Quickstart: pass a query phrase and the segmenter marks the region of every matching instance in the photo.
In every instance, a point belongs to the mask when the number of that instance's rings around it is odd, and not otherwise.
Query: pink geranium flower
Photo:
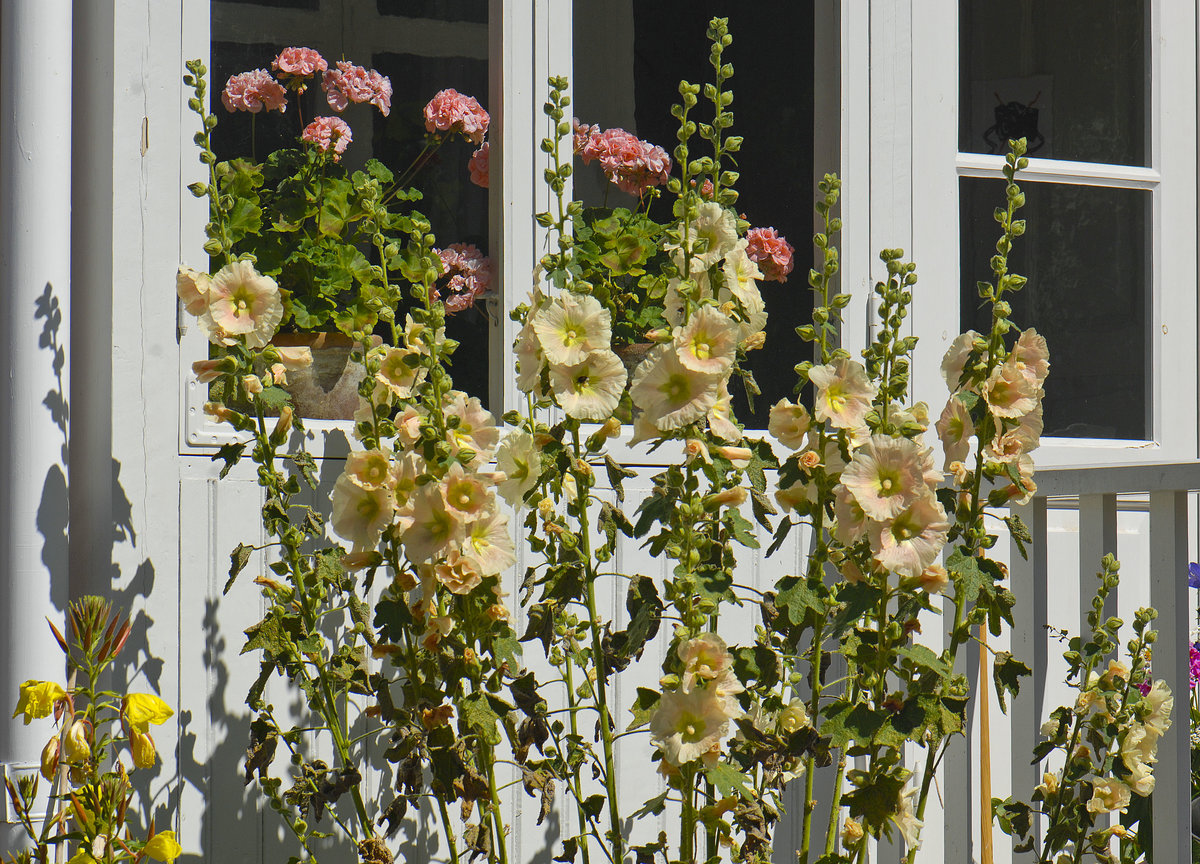
[[[425,125],[428,132],[459,133],[469,141],[477,145],[482,143],[490,121],[490,116],[475,98],[460,93],[453,89],[445,89],[436,94],[424,108]]]
[[[471,244],[455,243],[438,252],[444,271],[443,279],[449,277],[445,283],[440,278],[435,290],[435,299],[445,294],[444,305],[448,314],[453,314],[469,308],[488,290],[491,276],[490,261],[478,248]]]
[[[283,84],[303,93],[307,87],[307,80],[319,72],[325,72],[328,68],[327,61],[314,49],[303,47],[290,47],[283,50],[272,62],[271,66],[278,74]]]
[[[318,117],[309,124],[303,131],[301,136],[302,140],[312,143],[322,152],[328,153],[332,148],[334,161],[339,161],[352,139],[352,133],[349,125],[339,118],[335,117]]]
[[[601,131],[598,126],[587,126],[576,124],[574,136],[575,149],[586,165],[598,160],[606,177],[624,192],[639,197],[650,188],[667,183],[672,162],[664,149],[645,141],[622,129],[617,128]]]
[[[490,147],[489,142],[484,142],[472,155],[468,163],[471,182],[485,189],[489,187]]]
[[[357,104],[368,103],[376,106],[383,116],[389,116],[393,91],[390,79],[374,70],[369,70],[345,61],[338,61],[335,69],[328,70],[322,77],[322,86],[326,93],[328,104],[336,111],[341,112],[352,102]]]
[[[257,113],[264,109],[284,112],[287,102],[285,88],[281,85],[264,69],[258,69],[234,75],[229,78],[222,95],[222,101],[226,109],[230,112],[241,110]]]
[[[764,278],[769,281],[785,282],[794,265],[793,259],[794,247],[772,227],[766,228],[751,228],[746,235],[748,257],[758,264]]]

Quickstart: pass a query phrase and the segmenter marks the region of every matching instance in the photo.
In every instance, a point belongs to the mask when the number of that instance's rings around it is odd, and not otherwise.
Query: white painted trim
[[[1159,171],[1151,168],[1062,160],[1030,158],[1028,167],[1020,172],[1019,182],[1053,182],[1066,184],[1141,189],[1155,189],[1162,180]],[[960,177],[999,178],[1003,176],[1004,157],[999,155],[968,153],[958,153],[956,159],[957,172]]]

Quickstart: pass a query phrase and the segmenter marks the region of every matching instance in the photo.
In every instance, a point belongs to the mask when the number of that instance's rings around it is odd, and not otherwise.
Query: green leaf
[[[755,535],[753,523],[743,517],[735,510],[727,510],[727,514],[724,520],[728,527],[733,538],[746,547],[757,549],[760,545]]]
[[[291,403],[291,396],[283,387],[271,386],[262,390],[256,397],[262,404],[276,413],[285,405]]]
[[[929,670],[943,676],[950,674],[950,670],[946,663],[927,647],[920,644],[908,644],[896,648],[896,654],[908,660],[920,669]]]
[[[225,464],[222,468],[219,474],[219,479],[224,479],[232,468],[236,465],[243,455],[246,445],[245,443],[232,443],[222,445],[215,454],[211,457],[211,461],[224,460]]]
[[[714,786],[722,797],[727,797],[735,793],[746,800],[753,800],[756,796],[746,785],[751,781],[746,775],[731,765],[724,763],[719,763],[705,770],[706,779]]]
[[[657,708],[661,697],[659,692],[638,686],[635,702],[631,709],[633,718],[626,731],[639,728],[649,723],[651,716]]]
[[[787,576],[780,580],[776,600],[777,608],[787,611],[789,620],[794,626],[803,623],[808,612],[818,615],[824,614],[825,608],[823,600],[814,590],[809,587],[803,578],[795,576]]]
[[[1028,529],[1018,515],[1014,514],[1004,517],[1004,521],[1008,528],[1012,539],[1017,545],[1022,558],[1028,560],[1027,544],[1033,544],[1033,538]]]
[[[896,812],[899,796],[905,781],[891,775],[874,776],[868,785],[859,788],[843,796],[842,803],[849,808],[851,817],[865,821],[872,825],[884,825],[889,817]]]
[[[240,542],[230,554],[231,565],[229,571],[229,578],[222,591],[223,595],[227,594],[234,583],[237,575],[245,568],[254,549],[253,547],[241,543]]]
[[[623,479],[637,477],[637,472],[620,465],[613,460],[610,455],[604,454],[604,461],[605,469],[610,484],[616,494],[618,502],[623,501],[624,497],[622,485]]]
[[[261,231],[262,223],[262,209],[249,199],[236,199],[226,218],[226,235],[231,243],[235,243],[248,235],[254,235]]]
[[[483,741],[492,746],[498,746],[501,742],[501,736],[497,725],[499,717],[485,693],[475,692],[463,697],[460,703],[462,719]]]
[[[1015,658],[1007,650],[996,654],[993,660],[993,674],[997,695],[1002,711],[1007,711],[1005,696],[1006,692],[1011,692],[1015,698],[1019,693],[1020,678],[1032,676],[1032,670],[1027,664]]]

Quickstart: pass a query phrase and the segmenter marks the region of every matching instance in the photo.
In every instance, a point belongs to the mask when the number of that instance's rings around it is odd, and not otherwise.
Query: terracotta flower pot
[[[363,366],[349,359],[356,342],[341,332],[330,333],[277,333],[271,342],[278,347],[310,347],[314,362],[306,370],[288,371],[286,389],[292,397],[294,410],[299,417],[310,419],[351,419],[359,404],[358,388],[365,374]],[[372,347],[381,344],[381,337],[372,336]]]

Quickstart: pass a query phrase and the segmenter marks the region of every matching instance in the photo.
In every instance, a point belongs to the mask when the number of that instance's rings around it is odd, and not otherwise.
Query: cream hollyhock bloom
[[[868,533],[875,559],[881,566],[902,576],[917,577],[932,564],[945,544],[950,526],[942,506],[932,494],[928,492],[888,522],[871,521],[868,526]]]
[[[416,320],[410,315],[406,315],[404,333],[404,344],[410,349],[426,355],[430,354],[431,346],[440,349],[445,341],[445,327],[440,327],[435,330],[424,323]]]
[[[199,321],[211,341],[221,344],[233,344],[233,337],[245,336],[247,347],[258,348],[264,347],[276,331],[283,315],[283,307],[278,286],[274,280],[257,272],[250,261],[238,261],[223,267],[212,279],[208,294],[208,305]]]
[[[1044,800],[1057,793],[1060,786],[1060,780],[1057,774],[1048,772],[1044,772],[1041,784],[1038,785],[1034,788],[1041,793]]]
[[[992,414],[998,418],[1020,418],[1034,410],[1039,403],[1042,393],[1037,379],[1033,372],[1024,365],[1010,356],[1006,361],[992,371],[982,387],[982,394]]]
[[[400,520],[404,530],[401,538],[409,559],[415,562],[424,561],[434,557],[459,541],[463,533],[463,520],[460,514],[448,507],[443,497],[440,486],[434,483],[429,483],[419,488],[411,497],[409,503],[409,513]]]
[[[948,401],[935,427],[945,455],[944,463],[947,471],[952,463],[964,461],[970,452],[972,438],[975,433],[973,423],[965,405],[953,394]]]
[[[526,493],[535,487],[541,472],[541,457],[532,435],[523,431],[512,431],[504,438],[496,453],[497,469],[505,474],[505,479],[498,484],[499,494],[514,508],[520,505]]]
[[[789,734],[810,725],[810,723],[805,704],[802,699],[793,699],[780,713],[778,721],[781,729]]]
[[[395,512],[395,500],[391,489],[386,486],[363,486],[352,474],[344,473],[336,481],[332,496],[332,529],[338,536],[352,543],[358,549],[373,547],[377,542],[385,527],[391,522]]]
[[[391,470],[392,475],[391,484],[396,498],[397,508],[404,506],[417,487],[417,478],[427,472],[427,465],[423,457],[415,451],[407,451],[393,460]]]
[[[197,317],[203,314],[208,307],[211,282],[209,275],[184,265],[180,265],[177,274],[177,296],[183,301],[185,309],[189,314]]]
[[[857,449],[841,476],[842,483],[853,495],[865,514],[873,520],[884,521],[893,518],[919,498],[928,494],[942,478],[933,467],[931,453],[911,439],[890,437],[885,435],[873,435],[865,444]]]
[[[420,352],[405,348],[387,348],[378,350],[380,357],[380,367],[375,376],[378,388],[398,398],[405,399],[412,397],[413,389],[423,380],[426,373],[425,367],[406,362],[406,358],[421,356]]]
[[[955,338],[947,350],[941,364],[942,375],[950,392],[955,393],[962,389],[960,381],[970,354],[973,349],[978,350],[977,341],[981,339],[980,334],[973,330],[968,330]]]
[[[840,484],[834,488],[835,499],[834,504],[835,524],[833,530],[834,536],[842,543],[848,546],[856,542],[865,535],[868,524],[867,516],[853,494],[844,485]]]
[[[441,480],[444,499],[449,507],[466,516],[475,516],[492,508],[494,500],[494,492],[486,485],[482,476],[474,473],[469,473],[456,461]]]
[[[528,393],[535,392],[536,396],[541,396],[539,385],[541,372],[545,367],[545,362],[539,339],[530,320],[523,326],[516,339],[515,351],[518,369],[517,386],[522,392]]]
[[[684,426],[704,416],[716,402],[721,376],[694,371],[683,365],[672,345],[660,345],[651,350],[634,372],[631,393],[634,404],[642,408],[643,415],[661,431],[667,431]]]
[[[670,691],[663,694],[659,704],[650,721],[651,741],[660,749],[666,762],[678,767],[699,759],[707,752],[720,745],[721,740],[729,733],[729,718],[723,698],[714,690],[697,687],[688,692]]]
[[[481,514],[466,524],[464,530],[464,536],[461,542],[463,554],[473,560],[482,574],[486,576],[496,575],[514,565],[516,560],[514,543],[509,529],[508,516],[496,508]]]
[[[1089,780],[1093,787],[1093,795],[1086,805],[1087,812],[1096,813],[1104,813],[1118,811],[1124,811],[1129,805],[1131,798],[1131,791],[1128,785],[1115,778],[1104,778],[1094,777]]]
[[[458,418],[458,426],[448,431],[448,440],[456,454],[461,449],[469,449],[475,453],[475,458],[471,460],[471,467],[476,468],[490,460],[500,437],[493,415],[483,407],[479,399],[457,390],[452,390],[444,397],[443,410],[448,419],[451,415]]]
[[[627,372],[620,358],[610,350],[604,349],[589,353],[577,363],[569,365],[550,364],[550,385],[559,404],[568,416],[582,420],[602,421],[611,416],[618,406],[627,381]]]
[[[724,376],[731,368],[735,357],[737,345],[737,325],[714,306],[702,306],[674,336],[674,343],[680,362],[691,371]]]
[[[1012,462],[1040,447],[1040,438],[1044,426],[1042,405],[1039,401],[1035,408],[1023,416],[1015,426],[997,435],[984,451],[989,460],[1003,462]]]
[[[709,428],[713,435],[727,442],[733,443],[742,440],[742,430],[737,426],[732,412],[731,399],[726,380],[722,379],[718,387],[718,397],[708,412],[707,416]]]
[[[1133,724],[1126,731],[1121,743],[1120,751],[1122,760],[1125,765],[1130,771],[1134,771],[1141,766],[1152,764],[1157,761],[1157,749],[1159,736],[1147,727],[1141,724]]]
[[[572,365],[582,362],[588,353],[611,348],[611,313],[592,296],[572,293],[565,293],[550,299],[532,318],[531,322],[545,356],[551,364]]]
[[[1145,727],[1159,737],[1169,729],[1171,723],[1170,717],[1174,704],[1174,698],[1165,681],[1160,679],[1155,681],[1146,695],[1142,697],[1142,701],[1150,706],[1150,714],[1144,718]]]
[[[726,256],[722,269],[723,282],[717,298],[722,307],[732,305],[735,316],[739,319],[738,330],[738,342],[746,351],[761,346],[756,338],[764,329],[767,321],[767,314],[758,284],[763,275],[757,265],[746,253],[747,243],[744,237]]]
[[[688,693],[693,687],[698,679],[711,682],[721,677],[732,669],[733,657],[723,639],[715,633],[705,633],[678,645],[676,653],[685,666],[679,689]]]
[[[422,409],[415,405],[410,404],[403,406],[393,421],[396,428],[396,436],[398,441],[408,448],[413,448],[420,439],[420,427],[425,415]]]
[[[692,272],[706,269],[719,261],[736,246],[738,241],[735,214],[716,202],[703,202],[697,208],[695,219],[691,221],[685,237],[685,225],[681,222],[675,227],[679,237],[679,243],[667,243],[666,248],[672,252],[672,258],[682,272],[684,265],[683,245],[687,244],[692,253]]]
[[[1049,355],[1046,340],[1032,328],[1021,333],[1009,356],[1016,361],[1022,363],[1034,376],[1040,386],[1044,384],[1049,372]]]
[[[696,302],[714,299],[707,270],[698,271],[693,270],[690,280],[682,280],[678,278],[670,278],[667,286],[663,313],[664,319],[674,328],[684,324],[685,293]]]
[[[896,812],[889,817],[898,828],[908,849],[913,850],[919,848],[920,842],[919,836],[924,822],[917,818],[913,804],[913,800],[919,790],[914,787],[901,792],[897,801]]]
[[[811,417],[805,405],[793,403],[790,399],[783,398],[770,409],[768,421],[768,432],[784,446],[794,451],[802,448],[805,444],[806,436],[811,425]]]
[[[434,572],[438,581],[452,593],[459,595],[467,594],[480,585],[483,577],[472,558],[462,556],[457,549],[451,549],[444,561],[440,562],[434,566]]]
[[[344,473],[351,476],[359,485],[365,488],[375,488],[383,486],[394,487],[395,480],[387,454],[377,449],[362,451],[353,451],[348,455],[344,469]]]
[[[869,382],[865,369],[862,364],[847,358],[841,358],[832,363],[812,368],[809,372],[809,377],[816,389],[814,412],[817,420],[826,421],[837,428],[852,429],[863,425],[877,391],[876,387]]]

